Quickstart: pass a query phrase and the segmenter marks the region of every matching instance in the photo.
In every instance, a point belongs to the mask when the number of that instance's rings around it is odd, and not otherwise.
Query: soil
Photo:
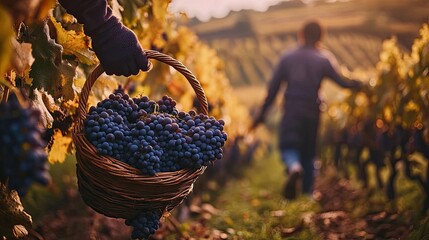
[[[348,239],[346,240],[361,239],[385,239],[402,239],[410,233],[413,227],[406,223],[411,221],[410,217],[407,212],[400,213],[393,207],[369,201],[371,192],[360,188],[353,188],[349,180],[337,178],[317,180],[315,198],[321,206],[321,211],[315,214],[311,219],[310,225],[316,229],[320,234],[322,239],[333,240]]]

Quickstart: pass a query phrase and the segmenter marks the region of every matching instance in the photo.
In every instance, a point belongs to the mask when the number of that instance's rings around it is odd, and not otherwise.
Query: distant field
[[[216,50],[225,63],[225,70],[228,77],[233,85],[238,86],[266,83],[268,81],[281,53],[290,48],[296,45],[296,39],[292,36],[276,36],[263,36],[255,38],[251,37],[241,38],[231,38],[215,39],[207,42],[210,46]],[[324,48],[328,49],[336,56],[339,63],[351,71],[355,70],[366,71],[371,71],[378,61],[378,55],[381,49],[382,43],[382,39],[359,34],[347,33],[341,34],[332,34],[327,36],[324,42]]]
[[[246,106],[250,109],[253,107],[253,108],[258,107],[261,105],[264,98],[266,94],[266,85],[264,84],[257,84],[259,85],[255,85],[236,87],[234,89],[234,95],[237,97],[238,101]]]
[[[212,40],[216,38],[230,37],[233,35],[238,36],[240,32],[244,35],[248,34],[249,29],[254,36],[269,35],[274,35],[295,33],[305,20],[314,18],[318,19],[327,27],[329,31],[354,31],[383,38],[393,35],[400,35],[406,45],[411,43],[409,38],[417,35],[416,33],[422,24],[429,21],[429,1],[425,0],[410,0],[406,1],[398,0],[351,0],[347,2],[325,3],[319,3],[315,5],[305,5],[297,0],[293,0],[284,2],[272,7],[267,12],[257,12],[249,10],[245,10],[231,13],[226,17],[221,19],[213,19],[207,22],[192,21],[189,25],[202,39]]]
[[[378,61],[383,40],[395,35],[400,43],[407,49],[418,34],[418,30],[423,22],[429,22],[429,1],[421,0],[400,1],[396,0],[354,0],[329,4],[305,5],[296,0],[291,0],[270,8],[267,12],[260,12],[248,11],[234,12],[222,19],[213,19],[207,22],[199,22],[193,21],[189,25],[198,35],[204,41],[217,51],[225,63],[225,71],[232,84],[236,86],[241,86],[264,83],[268,81],[272,71],[281,53],[296,44],[296,33],[304,21],[310,18],[318,18],[328,30],[328,34],[324,42],[324,47],[334,53],[341,65],[351,71],[372,71]]]

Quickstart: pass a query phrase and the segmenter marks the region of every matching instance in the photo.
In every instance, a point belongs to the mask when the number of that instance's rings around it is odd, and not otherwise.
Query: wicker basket
[[[86,138],[84,132],[84,122],[86,115],[88,96],[95,81],[104,71],[102,67],[98,66],[90,75],[85,83],[80,96],[76,122],[73,132],[73,138],[76,148],[78,185],[79,191],[85,203],[91,207],[96,211],[110,217],[127,219],[134,216],[142,210],[151,210],[158,209],[162,212],[167,211],[171,211],[175,206],[179,205],[192,190],[194,182],[200,175],[204,173],[206,166],[196,170],[189,170],[185,169],[173,172],[160,172],[153,176],[144,175],[137,169],[125,163],[108,156],[99,154],[96,149]],[[193,88],[200,103],[200,110],[204,115],[208,113],[207,109],[208,105],[204,92],[199,82],[195,77],[182,63],[167,55],[149,49],[146,53],[148,58],[156,59],[173,67],[185,76]]]

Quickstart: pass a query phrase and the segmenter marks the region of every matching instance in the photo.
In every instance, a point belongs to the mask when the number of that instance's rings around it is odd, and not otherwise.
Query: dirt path
[[[392,206],[387,206],[381,202],[371,201],[369,197],[369,193],[361,189],[353,189],[349,180],[334,177],[317,180],[316,187],[317,191],[316,198],[320,205],[322,210],[312,217],[311,224],[321,235],[322,239],[333,240],[345,239],[349,240],[354,239],[403,239],[412,231],[412,226],[406,224],[409,218],[406,213],[398,214],[396,210],[387,211]]]

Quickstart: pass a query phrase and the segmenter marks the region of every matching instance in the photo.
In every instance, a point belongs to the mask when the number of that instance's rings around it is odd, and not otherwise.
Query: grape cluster
[[[138,214],[138,215],[133,218],[125,220],[125,224],[128,226],[132,226],[133,230],[131,236],[132,239],[148,239],[150,235],[154,234],[155,232],[159,227],[161,214],[157,211],[146,211],[148,212],[143,212]]]
[[[46,144],[42,139],[43,129],[39,124],[41,116],[40,112],[35,109],[21,107],[15,94],[11,94],[9,98],[8,102],[0,104],[0,181],[8,183],[10,189],[15,189],[21,197],[25,195],[33,181],[46,185],[50,180],[49,169],[49,165],[47,161],[47,155],[44,149]]]
[[[191,111],[187,113],[176,110],[176,103],[172,98],[165,96],[158,101],[151,100],[146,96],[138,98],[132,98],[119,89],[95,106],[91,107],[84,123],[86,137],[96,148],[99,153],[107,155],[124,162],[138,169],[144,174],[153,175],[159,172],[168,172],[183,169],[194,169],[209,165],[217,159],[222,159],[222,148],[228,138],[224,130],[224,121]]]

